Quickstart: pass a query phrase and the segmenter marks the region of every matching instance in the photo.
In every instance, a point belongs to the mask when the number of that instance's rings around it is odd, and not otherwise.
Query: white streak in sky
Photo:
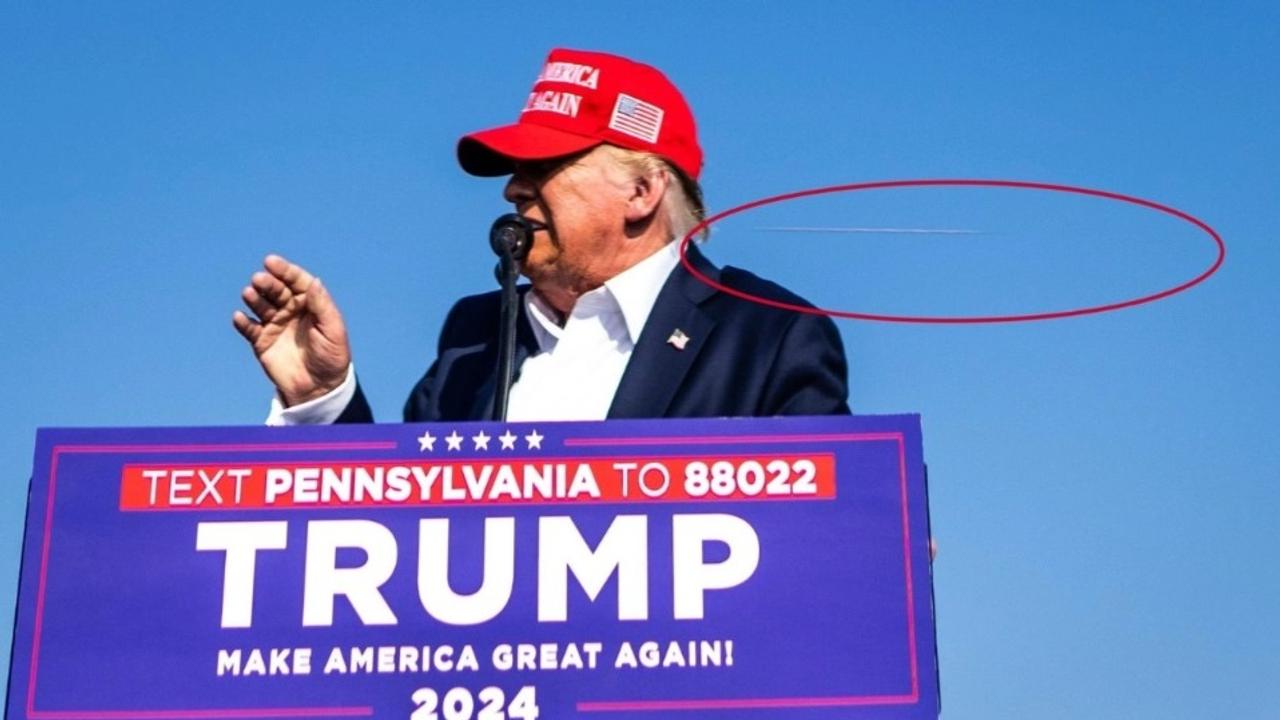
[[[755,228],[758,230],[774,232],[819,233],[870,234],[917,234],[940,235],[972,235],[983,234],[983,231],[969,229],[949,228],[905,228],[883,227],[821,227],[799,226],[770,226]]]

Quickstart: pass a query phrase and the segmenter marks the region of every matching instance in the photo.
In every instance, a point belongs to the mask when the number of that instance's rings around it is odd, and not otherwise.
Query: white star
[[[512,433],[508,428],[504,433],[504,434],[498,437],[501,443],[501,450],[513,450],[517,436]]]
[[[417,439],[420,445],[420,452],[430,451],[434,452],[434,444],[437,438],[431,435],[429,431],[424,431],[423,435],[419,436]]]
[[[488,450],[488,444],[491,436],[488,435],[482,430],[472,437],[472,442],[473,440],[475,450]]]
[[[445,437],[449,451],[461,450],[461,446],[464,438],[454,430],[450,435]]]
[[[525,441],[526,439],[528,449],[541,449],[541,442],[545,437],[541,435],[535,429],[525,436]]]

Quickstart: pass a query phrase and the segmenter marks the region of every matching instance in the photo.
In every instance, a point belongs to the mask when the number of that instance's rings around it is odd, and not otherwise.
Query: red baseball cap
[[[698,144],[693,113],[676,87],[658,69],[616,55],[566,49],[552,49],[516,123],[469,134],[460,139],[456,153],[463,170],[476,176],[498,176],[513,173],[515,161],[545,160],[584,151],[603,143],[662,156],[695,181],[702,167],[702,152]]]

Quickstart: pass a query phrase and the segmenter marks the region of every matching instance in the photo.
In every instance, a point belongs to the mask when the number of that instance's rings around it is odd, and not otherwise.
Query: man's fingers
[[[251,310],[261,322],[271,322],[272,319],[279,311],[277,307],[266,299],[252,286],[247,286],[242,290],[241,297],[246,306]]]
[[[266,272],[256,272],[251,278],[251,285],[258,294],[277,308],[282,308],[292,299],[294,294],[285,284],[282,280]]]
[[[264,260],[264,267],[274,276],[283,282],[293,293],[298,294],[306,292],[314,280],[313,276],[302,267],[293,263],[278,255],[268,255]]]
[[[253,321],[244,313],[240,311],[234,311],[232,318],[232,323],[236,330],[247,340],[251,343],[255,343],[262,332],[262,326],[258,323]]]

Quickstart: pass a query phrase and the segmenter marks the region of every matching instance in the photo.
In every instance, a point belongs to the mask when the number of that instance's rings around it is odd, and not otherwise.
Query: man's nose
[[[536,185],[521,173],[517,172],[509,180],[504,189],[504,199],[511,203],[516,204],[536,199],[537,195],[537,190]]]

